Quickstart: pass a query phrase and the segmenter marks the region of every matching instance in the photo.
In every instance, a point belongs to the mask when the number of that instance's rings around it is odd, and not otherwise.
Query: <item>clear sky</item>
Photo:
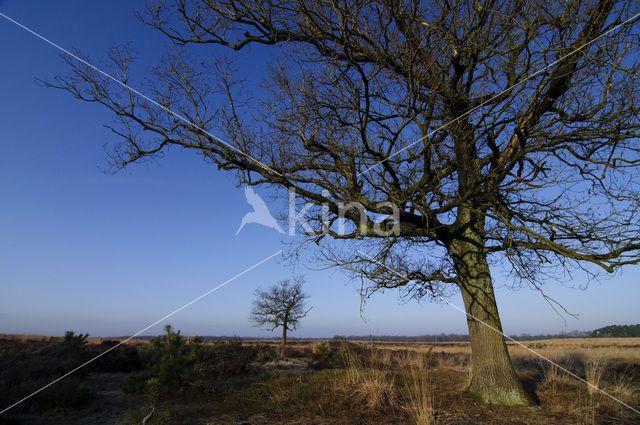
[[[115,139],[103,125],[112,118],[99,107],[72,99],[67,93],[38,86],[33,77],[45,78],[65,71],[57,50],[0,16],[0,246],[0,333],[33,333],[59,335],[70,329],[96,336],[130,335],[282,248],[288,239],[272,229],[249,223],[237,237],[235,233],[244,214],[252,210],[232,176],[208,165],[192,153],[173,150],[155,164],[136,165],[114,175],[103,173],[107,166],[103,145]],[[445,304],[402,302],[394,291],[376,296],[367,303],[362,321],[357,285],[341,272],[304,270],[301,265],[298,271],[305,272],[312,310],[295,337],[377,334],[413,335],[467,332],[464,315]],[[130,42],[139,52],[143,64],[153,64],[167,44],[166,40],[138,22],[131,12],[141,5],[133,0],[108,2],[0,0],[0,11],[65,48],[78,49],[99,62],[113,43]],[[585,292],[549,283],[545,289],[581,318],[561,320],[535,291],[527,288],[512,292],[505,288],[510,278],[495,273],[498,301],[506,333],[550,333],[640,322],[638,267],[629,267],[611,278],[591,285]],[[186,334],[258,336],[273,335],[251,326],[248,320],[254,290],[292,275],[287,263],[271,260],[167,320]],[[248,56],[243,62],[244,72],[258,76],[265,64]],[[282,208],[285,201],[271,200],[268,188],[255,189],[273,209]],[[162,323],[145,333],[160,334]],[[585,284],[577,274],[575,285]],[[450,300],[462,306],[458,295]]]

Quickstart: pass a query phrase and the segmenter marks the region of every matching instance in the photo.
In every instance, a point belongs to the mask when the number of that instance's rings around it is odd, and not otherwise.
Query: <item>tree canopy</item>
[[[485,401],[510,404],[530,402],[515,377],[502,336],[493,287],[490,264],[503,266],[516,283],[526,282],[539,289],[549,277],[565,277],[576,268],[593,275],[640,262],[639,108],[637,2],[608,0],[528,1],[265,0],[252,2],[179,0],[174,2],[151,1],[139,15],[143,22],[166,35],[175,45],[141,87],[151,98],[144,99],[84,64],[67,59],[71,72],[48,82],[86,101],[101,103],[114,113],[117,123],[111,126],[120,141],[110,152],[115,168],[162,155],[170,145],[194,150],[222,169],[236,172],[242,184],[283,186],[317,207],[306,210],[308,240],[318,243],[320,260],[344,267],[362,278],[365,296],[383,288],[403,288],[408,296],[445,296],[455,289],[463,292],[475,365],[470,391]],[[271,49],[276,57],[259,76],[264,90],[248,94],[245,83],[234,75],[232,52],[253,48]],[[120,47],[111,52],[112,73],[129,85],[132,50]],[[345,232],[338,231],[341,215],[352,224]],[[194,46],[213,46],[211,57]],[[229,57],[220,57],[219,47],[228,48]],[[226,141],[213,135],[225,129]],[[324,219],[320,206],[324,205],[329,218]]]

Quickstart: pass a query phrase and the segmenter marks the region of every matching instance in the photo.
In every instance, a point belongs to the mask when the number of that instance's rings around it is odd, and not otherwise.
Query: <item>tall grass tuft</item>
[[[345,346],[341,352],[342,361],[345,366],[345,379],[348,389],[355,397],[357,401],[364,404],[371,410],[378,411],[390,406],[394,391],[393,377],[389,369],[390,362],[383,358],[382,369],[364,368],[361,359],[356,353]],[[336,382],[336,386],[344,388],[341,382]]]
[[[360,382],[357,386],[355,391],[357,396],[364,402],[369,409],[379,411],[389,407],[393,398],[394,390],[393,379],[391,375],[388,371],[370,370],[363,374]]]
[[[586,381],[590,384],[587,388],[588,392],[591,396],[598,394],[598,390],[602,383],[604,374],[607,364],[606,360],[599,357],[597,358],[590,359],[585,362],[585,373]]]
[[[617,399],[631,406],[640,406],[640,383],[634,380],[633,375],[628,372],[624,373],[616,373],[610,383],[607,384],[605,388],[608,393]],[[617,411],[621,413],[623,412],[628,413],[628,409],[620,403],[613,403]]]
[[[544,380],[548,383],[553,394],[558,394],[558,384],[570,384],[574,382],[574,378],[567,374],[564,370],[552,363],[544,361],[541,361],[542,368],[544,372]],[[564,369],[568,370],[572,370],[573,366],[572,358],[571,360],[570,358],[565,361],[563,365]]]
[[[407,356],[400,368],[401,372],[400,378],[401,384],[401,391],[397,397],[400,409],[404,411],[415,425],[431,425],[436,423],[433,392],[433,385],[431,377],[431,372],[428,359],[430,352],[425,355],[418,355],[411,358]]]
[[[363,368],[361,359],[351,350],[345,345],[340,351],[341,360],[345,368],[345,376],[346,382],[349,386],[354,387],[358,385],[362,379],[363,372]]]

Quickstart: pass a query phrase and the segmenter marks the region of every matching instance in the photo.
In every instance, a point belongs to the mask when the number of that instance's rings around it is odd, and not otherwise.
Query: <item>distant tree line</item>
[[[405,336],[377,336],[373,335],[365,336],[350,336],[346,337],[337,335],[332,338],[337,339],[357,341],[399,342],[469,342],[469,334],[446,334],[442,333],[437,335]],[[571,331],[571,332],[556,334],[541,334],[533,335],[526,333],[518,335],[511,335],[510,338],[521,341],[548,339],[575,338],[588,337],[591,332],[579,331]]]
[[[515,335],[510,335],[509,337],[519,341],[554,339],[579,338],[591,337],[595,338],[602,337],[613,337],[617,338],[626,337],[640,337],[640,324],[633,325],[612,325],[604,327],[591,331],[577,331],[577,330],[555,334],[530,334],[526,333]],[[382,335],[351,336],[335,335],[332,339],[338,341],[342,340],[357,341],[398,342],[469,342],[469,334],[443,334],[414,336]],[[279,340],[279,337],[266,337],[212,336],[201,337],[204,342],[216,341],[241,340]],[[310,338],[288,337],[292,340],[325,340],[328,338]],[[135,339],[151,339],[151,336],[140,336]]]
[[[533,335],[525,333],[518,335],[512,335],[509,337],[519,341],[530,341],[534,340],[555,339],[580,338],[589,337],[590,333],[589,331],[581,331],[573,330],[575,331],[564,332],[557,334],[539,334]]]
[[[633,325],[612,325],[597,329],[591,332],[589,336],[597,338],[600,337],[613,337],[617,338],[626,337],[640,337],[640,324]]]
[[[388,342],[469,342],[469,334],[445,334],[443,333],[438,335],[405,336],[379,335],[357,336],[348,336],[348,337],[337,335],[332,338],[335,340],[365,341]]]

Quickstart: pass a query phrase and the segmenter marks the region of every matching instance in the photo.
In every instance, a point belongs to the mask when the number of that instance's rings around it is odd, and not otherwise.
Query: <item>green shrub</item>
[[[109,353],[97,359],[91,366],[93,371],[100,373],[107,372],[131,372],[141,367],[141,361],[138,350],[135,346],[123,344],[118,346],[119,341],[104,340],[100,345],[96,346],[94,355],[96,355],[110,349]]]
[[[38,395],[38,402],[41,410],[57,409],[62,408],[80,408],[84,406],[95,397],[95,394],[82,384],[82,380],[72,377],[68,377],[55,384],[55,387],[43,392]]]
[[[313,369],[319,370],[323,369],[342,366],[341,357],[339,350],[324,341],[314,347],[312,354],[312,361],[310,365]]]
[[[75,334],[74,331],[66,331],[63,340],[59,344],[60,350],[63,352],[76,351],[84,347],[87,343],[88,333],[82,334]]]
[[[256,349],[248,346],[243,346],[240,341],[235,339],[227,341],[218,341],[204,348],[202,358],[201,371],[207,376],[212,376],[216,377],[237,375],[246,373],[247,368],[247,364],[256,358]]]
[[[69,354],[79,355],[81,356],[87,353],[87,342],[88,334],[75,334],[74,331],[66,331],[65,335],[61,341],[57,343],[43,347],[40,354],[58,356],[65,356]]]
[[[256,362],[265,363],[275,361],[279,359],[278,353],[274,347],[265,345],[258,348],[258,351],[255,357]]]
[[[184,392],[186,388],[192,386],[198,378],[198,363],[202,352],[201,339],[195,339],[189,341],[181,335],[180,331],[174,332],[169,324],[165,328],[165,334],[151,339],[147,349],[150,360],[147,368],[141,372],[132,374],[126,384],[125,391],[133,393],[144,393],[150,402],[154,402],[158,400]]]

